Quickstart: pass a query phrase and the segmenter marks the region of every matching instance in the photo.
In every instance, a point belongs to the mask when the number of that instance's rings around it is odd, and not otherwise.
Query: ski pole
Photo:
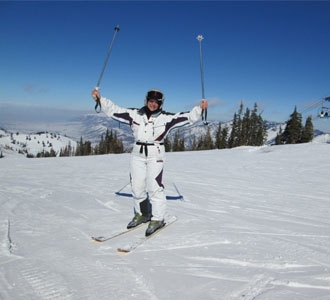
[[[202,40],[205,38],[201,35],[199,35],[195,38],[199,41],[200,55],[200,69],[201,77],[202,95],[202,99],[205,99],[204,84],[204,75],[203,66],[202,49]],[[203,120],[205,125],[207,125],[208,124],[207,119],[207,108],[206,108],[202,110],[202,120]]]
[[[110,45],[101,71],[97,84],[95,88],[97,90],[99,90],[101,81],[110,55],[116,36],[117,33],[120,29],[118,24],[114,29],[115,31]],[[93,96],[94,100],[96,101],[95,110],[97,113],[101,111],[101,105],[99,97],[95,96]],[[96,109],[99,107],[99,110]]]

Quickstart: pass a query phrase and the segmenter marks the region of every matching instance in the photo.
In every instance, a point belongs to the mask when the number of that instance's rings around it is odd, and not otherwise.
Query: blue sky
[[[256,101],[265,120],[286,121],[296,105],[301,113],[317,114],[307,108],[330,94],[330,2],[326,1],[274,1],[227,1],[89,1],[22,1],[0,1],[0,105],[19,104],[85,110],[92,113],[95,106],[89,94],[97,83],[116,25],[120,26],[101,84],[101,93],[123,107],[142,107],[146,91],[150,88],[157,87],[165,92],[165,110],[175,112],[188,110],[201,99],[201,85],[198,35],[202,34],[205,38],[202,42],[205,90],[205,96],[210,102],[209,119],[224,121],[230,120],[242,100],[246,107],[252,108]],[[322,121],[322,126],[330,129],[330,121]]]

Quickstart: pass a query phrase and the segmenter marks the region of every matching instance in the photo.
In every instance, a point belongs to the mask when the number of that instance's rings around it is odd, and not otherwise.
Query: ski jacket
[[[118,121],[128,124],[131,128],[136,142],[143,144],[162,144],[167,135],[172,129],[194,123],[200,118],[202,110],[199,106],[194,107],[190,112],[184,113],[179,113],[172,115],[160,111],[153,114],[148,118],[145,108],[137,109],[122,108],[115,104],[111,100],[101,97],[101,103],[102,111],[107,115]]]

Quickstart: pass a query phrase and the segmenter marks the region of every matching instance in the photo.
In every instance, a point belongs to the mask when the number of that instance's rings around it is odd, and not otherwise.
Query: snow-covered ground
[[[168,153],[164,180],[168,196],[184,195],[184,201],[168,199],[168,213],[178,217],[178,221],[129,254],[118,254],[116,249],[144,235],[144,229],[140,229],[129,234],[103,243],[93,242],[90,237],[94,235],[109,235],[122,230],[133,216],[132,198],[115,195],[118,190],[129,194],[128,177],[129,154],[80,157],[29,159],[17,155],[7,156],[0,161],[0,299],[106,299],[123,300],[138,299],[155,300],[180,299],[261,300],[330,299],[330,199],[329,195],[330,143],[315,143],[266,147],[247,147],[199,152]]]
[[[73,154],[77,146],[77,142],[72,140],[66,136],[62,136],[59,134],[54,133],[42,132],[32,134],[28,133],[22,133],[18,132],[14,133],[9,133],[5,131],[0,129],[0,150],[3,156],[12,155],[15,153],[20,153],[26,156],[28,154],[35,156],[39,153],[44,152],[50,152],[52,149],[59,156],[61,150],[64,150],[66,146],[70,145],[73,150]]]

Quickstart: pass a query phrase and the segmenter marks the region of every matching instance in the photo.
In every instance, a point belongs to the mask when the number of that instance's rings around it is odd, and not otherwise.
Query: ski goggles
[[[163,94],[161,92],[155,91],[149,91],[147,95],[147,100],[151,100],[154,99],[152,100],[162,101],[163,99]]]

